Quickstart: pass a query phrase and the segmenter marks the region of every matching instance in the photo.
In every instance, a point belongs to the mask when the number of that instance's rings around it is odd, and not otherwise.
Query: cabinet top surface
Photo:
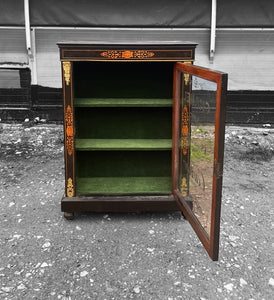
[[[189,60],[194,59],[194,54],[197,43],[195,43],[177,40],[168,40],[164,41],[152,40],[116,40],[110,40],[112,41],[107,40],[101,41],[96,40],[92,41],[65,41],[57,43],[59,47],[61,60],[76,61],[90,60],[133,61],[164,61],[162,60],[168,61]]]
[[[176,40],[168,40],[164,41],[156,40],[142,40],[138,41],[128,40],[118,40],[112,41],[106,40],[108,41],[61,41],[56,44],[60,47],[74,46],[78,47],[84,46],[82,47],[93,46],[125,46],[127,45],[132,46],[149,46],[147,45],[154,46],[189,46],[196,47],[198,43],[188,41]]]

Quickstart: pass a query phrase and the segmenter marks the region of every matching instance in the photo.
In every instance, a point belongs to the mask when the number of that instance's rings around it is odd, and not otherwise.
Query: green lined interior
[[[170,150],[172,147],[172,140],[168,139],[76,139],[76,150],[86,151],[91,150],[100,150],[104,151],[115,150],[138,150],[142,151],[147,150]]]
[[[74,101],[74,106],[77,107],[171,107],[172,105],[172,99],[170,98],[165,99],[161,98],[160,99],[156,98],[119,98],[75,98]]]
[[[166,177],[171,176],[171,150],[165,151],[76,151],[76,157],[77,163],[76,176],[79,177],[155,177]]]
[[[75,62],[73,66],[74,70],[74,94],[76,141],[76,194],[166,194],[171,193],[171,166],[172,104],[172,63],[127,63],[93,62],[87,63]]]
[[[172,99],[173,73],[173,63],[167,62],[111,62],[76,62],[73,64],[74,84],[74,94],[75,98],[137,98],[141,99],[162,98]]]
[[[103,177],[94,177],[92,178],[78,178],[77,183],[77,190],[79,190],[81,194],[119,194],[165,194],[170,193],[171,185],[171,177],[113,177],[109,178]]]
[[[125,187],[124,193],[129,193],[128,188],[130,183],[133,186],[132,193],[146,193],[153,181],[153,193],[171,193],[171,150],[166,151],[76,151],[76,159],[77,163],[76,174],[77,179],[76,184],[76,192],[79,194],[86,194],[88,190],[95,194],[99,193],[110,194],[113,192],[114,188],[111,183],[118,186],[119,193],[123,193],[122,187]],[[102,184],[103,180],[97,178],[105,178],[108,184],[104,184],[100,187],[100,181]],[[167,178],[168,176],[170,180],[165,179],[161,180],[161,178]],[[152,178],[155,178],[154,182]],[[78,185],[78,182],[82,184]],[[146,177],[148,181],[145,180]]]
[[[172,130],[172,107],[164,108],[161,107],[157,108],[137,108],[76,108],[75,115],[76,138],[111,139],[170,139]]]

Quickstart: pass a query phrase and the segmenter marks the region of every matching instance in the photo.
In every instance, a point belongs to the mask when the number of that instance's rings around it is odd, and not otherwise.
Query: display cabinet
[[[227,75],[222,73],[193,66],[196,43],[178,41],[152,42],[93,42],[65,42],[59,43],[63,83],[64,107],[65,192],[61,202],[61,208],[66,218],[72,219],[76,211],[111,212],[159,211],[181,210],[193,227],[212,258],[217,260],[221,195],[226,91]]]

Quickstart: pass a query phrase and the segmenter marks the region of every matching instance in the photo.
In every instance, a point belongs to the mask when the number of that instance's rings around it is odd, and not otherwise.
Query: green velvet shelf
[[[74,106],[77,107],[171,107],[172,105],[172,99],[148,98],[94,98],[75,98],[74,101]]]
[[[81,151],[104,150],[102,151],[117,150],[133,150],[131,151],[138,150],[144,151],[155,150],[172,150],[172,139],[76,139],[76,143],[75,146],[76,150]]]
[[[94,177],[90,178],[76,178],[76,192],[79,196],[79,194],[171,194],[171,177]]]

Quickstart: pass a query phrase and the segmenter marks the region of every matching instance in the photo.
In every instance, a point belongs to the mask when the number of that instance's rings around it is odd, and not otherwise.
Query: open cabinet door
[[[223,164],[224,147],[225,115],[227,84],[227,74],[195,66],[180,63],[176,63],[174,67],[173,123],[172,184],[172,190],[175,198],[184,215],[190,223],[210,256],[213,260],[218,260],[219,246],[220,218]]]

